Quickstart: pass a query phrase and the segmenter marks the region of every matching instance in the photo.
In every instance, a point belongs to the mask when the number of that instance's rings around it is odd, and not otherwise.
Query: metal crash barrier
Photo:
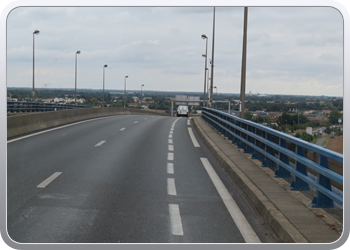
[[[7,101],[7,113],[22,113],[39,112],[56,111],[66,109],[92,108],[90,107],[92,106],[86,106],[70,104],[54,103],[33,102],[12,101]]]

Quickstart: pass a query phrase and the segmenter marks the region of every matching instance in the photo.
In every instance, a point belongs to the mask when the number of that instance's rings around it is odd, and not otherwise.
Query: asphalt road
[[[196,134],[189,119],[172,117],[129,115],[111,117],[93,120],[8,142],[7,147],[7,222],[8,234],[15,242],[26,243],[198,243],[208,242],[216,243],[273,242],[273,240],[236,189],[221,170],[210,152]]]

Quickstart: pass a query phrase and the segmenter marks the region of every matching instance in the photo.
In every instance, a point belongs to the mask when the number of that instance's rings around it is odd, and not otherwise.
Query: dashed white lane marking
[[[172,139],[168,139],[168,143],[171,144],[173,144],[173,140]]]
[[[173,235],[183,235],[183,231],[181,219],[180,213],[179,206],[178,204],[169,204],[169,208],[171,225],[171,230]]]
[[[167,187],[168,195],[177,195],[175,184],[175,182],[174,178],[168,178],[167,181]]]
[[[194,147],[200,147],[200,146],[197,140],[194,135],[193,130],[192,132],[192,128],[188,128],[188,131],[191,139],[194,145]]]
[[[167,173],[170,174],[174,174],[174,167],[173,163],[167,163]]]
[[[170,131],[170,134],[173,134],[173,131]]]
[[[138,121],[133,122],[136,123],[138,123]]]
[[[170,161],[173,161],[174,159],[174,153],[170,153],[169,151],[167,159]]]
[[[105,143],[107,141],[102,141],[98,143],[94,146],[97,147],[98,147]]]
[[[192,125],[190,123],[190,119],[187,120],[187,125],[191,126],[189,125]]]
[[[169,138],[172,138],[173,137],[171,133],[169,136]]]
[[[121,128],[120,131],[126,130],[125,129],[125,128]]]
[[[146,120],[147,120],[147,118],[143,118]]]
[[[211,179],[218,192],[230,214],[246,242],[247,243],[262,243],[258,237],[248,222],[232,197],[218,176],[210,163],[207,158],[200,158],[202,163]]]
[[[168,150],[170,151],[174,151],[174,146],[172,145],[168,145]]]
[[[37,186],[39,188],[44,188],[49,184],[60,175],[63,173],[61,172],[56,172],[53,174]]]

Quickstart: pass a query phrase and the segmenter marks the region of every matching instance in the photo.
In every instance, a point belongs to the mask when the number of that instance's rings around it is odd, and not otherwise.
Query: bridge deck
[[[257,161],[249,159],[247,154],[243,154],[236,146],[225,140],[200,117],[195,117],[193,120],[198,133],[204,140],[218,160],[225,169],[232,182],[239,187],[249,203],[257,213],[262,217],[268,228],[273,231],[278,239],[282,242],[311,243],[332,243],[339,239],[341,235],[342,222],[340,222],[334,218],[323,209],[317,208],[313,208],[308,205],[311,201],[299,191],[290,191],[288,182],[280,178],[273,178],[273,171],[268,168],[264,168],[260,167],[261,163]]]

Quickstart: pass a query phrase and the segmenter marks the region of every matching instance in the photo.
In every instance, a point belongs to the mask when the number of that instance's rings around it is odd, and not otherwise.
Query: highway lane
[[[8,233],[13,240],[20,242],[111,242],[115,243],[152,242],[246,242],[241,231],[241,225],[237,226],[203,165],[202,159],[207,159],[218,173],[220,169],[208,150],[194,133],[191,139],[189,129],[191,125],[187,118],[130,115],[104,118],[67,127],[8,143],[8,169],[7,173],[8,215]],[[235,198],[258,236],[258,240],[265,242],[272,241],[242,198]],[[221,171],[219,175],[232,194],[239,195]],[[198,146],[192,139],[197,140]]]

